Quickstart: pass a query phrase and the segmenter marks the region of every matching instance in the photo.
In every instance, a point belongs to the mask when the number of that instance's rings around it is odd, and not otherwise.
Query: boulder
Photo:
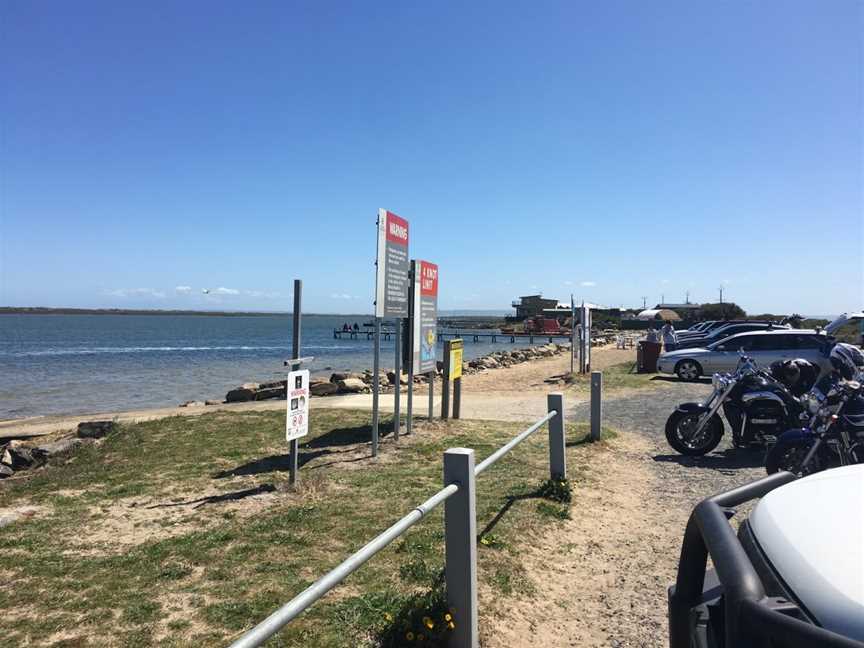
[[[499,367],[500,365],[498,361],[491,357],[487,357],[482,359],[481,360],[481,365],[488,369],[494,369]]]
[[[224,403],[225,401],[213,399],[209,399],[205,401],[205,405],[207,406],[220,405]]]
[[[0,479],[12,476],[14,473],[14,471],[11,467],[4,464],[0,464]]]
[[[71,437],[53,442],[38,446],[38,450],[45,453],[46,457],[50,457],[65,454],[70,452],[83,443],[82,439]]]
[[[310,385],[310,393],[315,396],[325,396],[337,393],[340,389],[338,385],[330,382],[318,382]]]
[[[0,456],[0,462],[15,471],[23,470],[41,465],[47,460],[47,453],[37,448],[32,448],[21,446],[13,447],[12,445],[8,445]]]
[[[350,378],[356,378],[362,381],[367,373],[371,376],[373,372],[369,371],[363,373],[359,373],[355,371],[337,371],[337,372],[330,374],[330,382],[337,383],[341,380],[347,380]]]
[[[117,427],[115,421],[92,421],[88,422],[80,422],[77,428],[77,437],[82,438],[97,439],[102,438],[115,431]]]
[[[367,391],[368,387],[362,380],[355,378],[347,378],[338,382],[338,386],[340,393],[362,393]]]
[[[396,385],[396,375],[394,371],[388,371],[387,374],[387,380],[390,385]],[[399,381],[400,385],[407,385],[408,381],[407,374],[401,373]]]
[[[255,391],[255,400],[258,401],[272,399],[284,399],[286,396],[286,389],[282,386],[272,387],[260,388]]]
[[[250,382],[242,384],[240,388],[244,389],[255,390],[259,388],[260,387],[259,383],[255,382]]]
[[[180,404],[179,407],[203,407],[206,403],[202,401],[196,401],[192,400],[194,401],[187,401],[185,402]]]
[[[255,400],[256,390],[242,387],[230,391],[226,394],[225,401],[226,403],[254,401]]]

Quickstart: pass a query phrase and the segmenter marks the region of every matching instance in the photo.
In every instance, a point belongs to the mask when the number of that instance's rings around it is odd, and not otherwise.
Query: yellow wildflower
[[[448,623],[448,626],[450,630],[455,629],[455,625],[452,621]]]
[[[392,622],[393,618],[391,614],[385,612],[384,617],[386,621],[391,622]]]
[[[431,618],[427,616],[428,617],[423,617],[423,623],[427,628],[431,629],[434,627],[434,623],[431,619]]]
[[[485,536],[480,539],[481,544],[489,546],[489,540]]]
[[[444,616],[444,620],[447,621],[451,621],[452,619],[452,615],[448,613],[447,612]]]

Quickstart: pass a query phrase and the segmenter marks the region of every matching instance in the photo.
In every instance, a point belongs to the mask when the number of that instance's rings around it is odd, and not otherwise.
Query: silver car
[[[703,375],[710,375],[716,372],[735,371],[742,350],[756,362],[758,366],[766,368],[773,362],[786,359],[801,358],[820,366],[824,370],[831,366],[825,351],[828,339],[825,334],[815,330],[787,329],[775,329],[770,331],[755,331],[737,334],[720,340],[703,348],[691,348],[662,353],[657,361],[657,371],[665,373],[674,373],[683,380],[693,381]]]

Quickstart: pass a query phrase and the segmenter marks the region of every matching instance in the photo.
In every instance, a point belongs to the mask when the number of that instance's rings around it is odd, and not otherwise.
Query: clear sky
[[[376,209],[385,207],[411,222],[411,255],[440,263],[441,308],[505,309],[516,296],[535,292],[617,306],[668,301],[717,301],[718,287],[747,310],[828,314],[864,306],[864,9],[861,0],[724,2],[349,2],[311,1],[57,2],[0,0],[0,305],[175,308],[287,309],[293,277],[303,278],[306,309],[322,312],[368,312],[372,304]]]

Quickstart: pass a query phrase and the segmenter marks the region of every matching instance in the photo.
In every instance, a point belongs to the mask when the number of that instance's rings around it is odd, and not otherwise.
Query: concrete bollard
[[[564,407],[562,393],[549,393],[547,397],[547,412],[557,411],[557,415],[548,421],[549,456],[550,478],[554,480],[563,480],[567,478],[566,463],[565,440]]]
[[[590,413],[591,437],[592,441],[599,441],[601,437],[602,413],[602,372],[595,371],[591,373],[591,396]]]
[[[477,609],[477,549],[475,467],[474,450],[465,448],[450,448],[444,454],[444,486],[458,483],[459,491],[445,501],[445,572],[447,605],[453,612],[455,627],[449,638],[449,648],[477,648],[479,644]]]

